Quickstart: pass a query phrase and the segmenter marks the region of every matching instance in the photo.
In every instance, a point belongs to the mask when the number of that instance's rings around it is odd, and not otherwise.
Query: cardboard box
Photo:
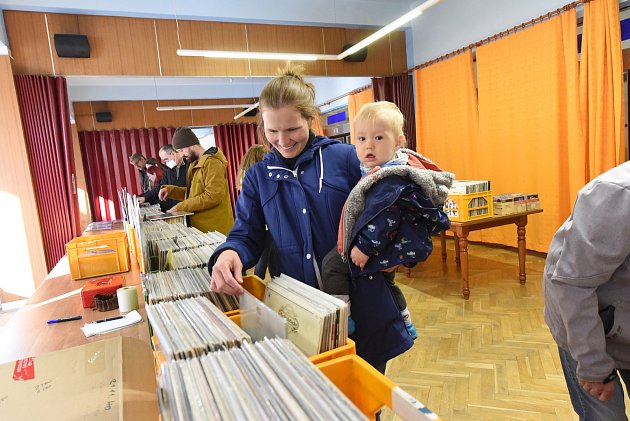
[[[539,195],[537,194],[524,194],[525,198],[526,206],[527,211],[533,210],[540,209],[540,204]]]
[[[148,344],[138,339],[119,336],[53,352],[0,365],[0,420],[32,420],[39,419],[51,421],[61,419],[120,420],[158,420],[158,410],[155,377],[151,350]]]
[[[513,214],[515,212],[514,207],[514,200],[512,196],[508,194],[501,194],[503,195],[493,196],[493,211],[494,215],[500,216]]]

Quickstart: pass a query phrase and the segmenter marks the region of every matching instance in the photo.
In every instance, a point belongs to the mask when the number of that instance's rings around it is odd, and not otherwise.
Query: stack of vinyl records
[[[366,420],[365,416],[354,405],[328,378],[311,363],[287,340],[273,339],[258,342],[254,344],[244,343],[242,347],[212,353],[196,358],[165,363],[158,378],[158,397],[163,420],[206,420],[213,419],[236,420]]]
[[[271,280],[266,286],[264,303],[279,314],[287,319],[287,337],[308,356],[318,354],[346,344],[348,333],[348,321],[349,311],[347,303],[286,275],[282,275]]]
[[[166,259],[165,269],[172,270],[188,268],[201,268],[205,267],[218,245],[214,244],[210,244],[192,249],[178,251],[172,253],[172,259]]]
[[[155,304],[164,301],[169,301],[194,297],[203,296],[207,298],[223,312],[239,309],[238,298],[234,296],[210,291],[210,284],[211,280],[210,275],[205,268],[194,268],[162,272],[158,272],[143,275],[143,287],[148,304]]]
[[[183,359],[202,355],[209,352],[241,345],[245,341],[251,341],[250,336],[231,320],[205,297],[196,297],[182,300],[165,302],[146,306],[147,316],[159,341],[161,349],[169,359]]]

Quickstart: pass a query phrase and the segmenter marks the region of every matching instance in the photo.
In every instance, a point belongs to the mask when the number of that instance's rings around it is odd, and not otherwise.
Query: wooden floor
[[[523,286],[518,283],[518,259],[516,250],[475,244],[469,245],[470,289],[470,300],[464,300],[461,293],[460,271],[454,260],[453,240],[447,240],[448,260],[442,263],[439,241],[435,241],[433,256],[412,270],[411,277],[399,271],[396,278],[406,297],[419,336],[411,350],[391,361],[387,368],[387,376],[445,420],[578,420],[571,406],[556,347],[543,318],[543,300],[541,283],[545,257],[541,254],[526,256],[527,283]],[[384,410],[382,420],[399,420],[391,411]]]

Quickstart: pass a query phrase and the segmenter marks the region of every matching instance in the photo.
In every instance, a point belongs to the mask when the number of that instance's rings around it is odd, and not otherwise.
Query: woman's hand
[[[221,253],[217,259],[212,269],[211,290],[215,292],[220,292],[233,295],[241,295],[244,291],[242,285],[242,272],[243,266],[240,258],[234,250],[226,250]]]

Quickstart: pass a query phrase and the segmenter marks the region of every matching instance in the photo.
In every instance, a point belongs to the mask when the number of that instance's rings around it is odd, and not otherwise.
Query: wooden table
[[[106,312],[101,312],[90,309],[83,309],[79,292],[87,280],[74,281],[70,279],[67,257],[62,258],[29,300],[9,321],[0,335],[0,363],[12,361],[105,339],[115,336],[124,336],[138,338],[150,345],[150,341],[138,267],[134,257],[131,256],[131,270],[121,274],[125,277],[124,286],[138,285],[138,295],[139,311],[143,318],[143,322],[109,333],[86,338],[80,328],[86,323],[105,318],[119,316],[119,309]],[[81,315],[84,319],[48,325],[46,320],[73,316]]]
[[[469,299],[470,294],[469,283],[468,250],[468,235],[472,231],[507,225],[514,223],[517,227],[519,266],[519,280],[521,284],[525,284],[526,280],[525,266],[526,248],[526,227],[529,215],[543,212],[542,209],[528,211],[504,216],[496,216],[464,222],[459,222],[451,221],[451,227],[449,230],[453,232],[455,241],[456,263],[461,266],[462,280],[462,292],[465,299]],[[444,231],[441,235],[442,256],[442,260],[445,261],[447,257],[446,252],[446,237]]]

